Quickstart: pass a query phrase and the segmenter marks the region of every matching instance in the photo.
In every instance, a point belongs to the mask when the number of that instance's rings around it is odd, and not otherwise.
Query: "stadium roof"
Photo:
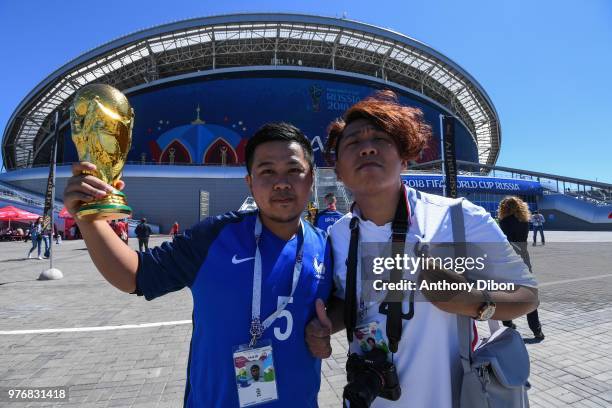
[[[410,89],[443,106],[464,123],[476,138],[480,163],[494,165],[498,157],[501,139],[499,119],[493,104],[482,87],[460,66],[430,47],[397,32],[349,20],[307,15],[266,13],[262,14],[235,14],[192,19],[158,26],[127,35],[92,50],[69,62],[51,74],[32,90],[17,107],[5,128],[2,144],[4,162],[7,169],[23,168],[47,161],[50,150],[46,145],[49,139],[53,111],[68,106],[76,89],[91,82],[106,83],[123,90],[190,73],[228,68],[277,66],[325,70],[365,75]]]

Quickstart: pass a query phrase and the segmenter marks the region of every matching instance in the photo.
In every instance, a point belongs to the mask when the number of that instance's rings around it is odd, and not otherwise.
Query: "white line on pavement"
[[[83,332],[104,331],[128,329],[133,329],[146,328],[177,325],[192,324],[192,320],[183,320],[179,321],[175,321],[151,323],[135,324],[130,325],[110,326],[79,327],[75,328],[62,328],[48,329],[26,330],[0,331],[0,335],[40,334],[53,333],[76,332]],[[560,284],[591,280],[612,277],[612,274],[606,274],[593,276],[540,283],[537,287],[542,287]]]
[[[102,331],[146,328],[177,325],[191,324],[193,320],[182,320],[180,321],[175,321],[151,323],[135,324],[128,325],[110,326],[83,327],[71,328],[40,329],[36,330],[22,330],[0,331],[0,335],[9,335],[32,334],[58,333],[69,332],[79,332]]]

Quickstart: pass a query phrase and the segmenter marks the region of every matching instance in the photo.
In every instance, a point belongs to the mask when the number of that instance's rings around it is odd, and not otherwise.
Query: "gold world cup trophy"
[[[100,84],[92,84],[81,88],[76,94],[70,112],[72,139],[75,144],[78,153],[79,161],[86,161],[96,165],[96,171],[84,171],[83,174],[90,174],[100,179],[113,187],[120,178],[131,144],[131,138],[134,119],[134,113],[125,95],[118,90],[108,85]],[[132,213],[132,209],[127,205],[126,197],[124,193],[116,189],[104,197],[81,205],[75,216],[81,219],[105,219],[109,220],[125,218]]]

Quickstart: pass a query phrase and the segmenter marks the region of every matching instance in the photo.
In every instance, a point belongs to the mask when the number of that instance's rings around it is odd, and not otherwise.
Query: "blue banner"
[[[485,192],[505,194],[538,195],[542,194],[542,188],[540,183],[536,181],[515,179],[489,177],[463,176],[459,175],[457,183],[459,192]],[[402,176],[403,183],[418,190],[437,192],[441,192],[444,184],[444,177],[441,175],[408,174]]]

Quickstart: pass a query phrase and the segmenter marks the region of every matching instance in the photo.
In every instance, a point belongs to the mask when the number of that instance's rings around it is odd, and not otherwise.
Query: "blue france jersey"
[[[343,217],[343,214],[335,210],[325,209],[318,214],[314,225],[322,230],[327,232],[328,228],[341,218]]]
[[[149,300],[186,286],[191,289],[194,304],[192,333],[185,396],[185,407],[239,407],[235,372],[233,364],[233,347],[249,342],[255,249],[254,229],[257,212],[232,213],[210,218],[198,224],[171,242],[166,242],[147,253],[140,253],[136,293]],[[315,298],[328,299],[332,288],[332,251],[325,234],[304,222],[303,268],[292,301],[264,333],[262,339],[271,339],[276,373],[278,400],[260,406],[265,407],[317,407],[317,396],[320,385],[320,360],[311,356],[304,339],[305,327],[315,315]],[[262,266],[261,316],[263,321],[277,309],[277,304],[291,293],[293,272],[300,236],[287,241],[282,240],[263,227],[260,243]]]

